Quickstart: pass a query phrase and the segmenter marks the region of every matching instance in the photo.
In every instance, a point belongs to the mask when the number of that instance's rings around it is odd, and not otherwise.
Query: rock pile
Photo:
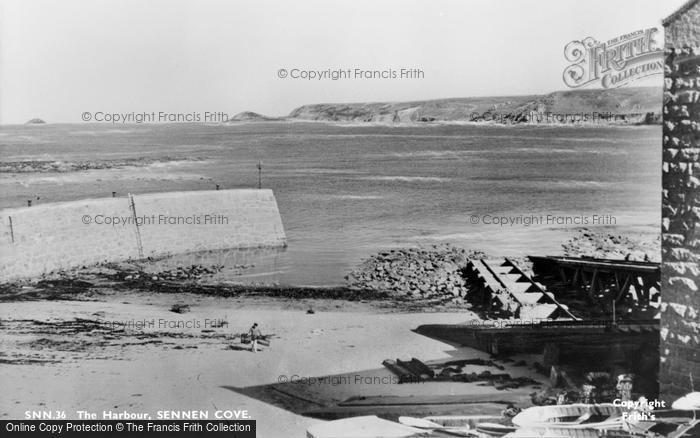
[[[206,275],[211,275],[220,271],[225,267],[222,265],[214,265],[210,266],[196,265],[192,265],[187,267],[180,266],[174,269],[161,271],[156,273],[132,272],[124,276],[123,280],[130,281],[136,281],[146,279],[150,279],[151,281],[168,280],[182,280],[199,279]]]
[[[176,313],[186,313],[190,311],[190,306],[186,304],[179,304],[179,303],[171,306],[170,311]]]
[[[165,157],[153,159],[144,157],[104,160],[82,161],[30,160],[20,161],[8,161],[0,162],[0,173],[26,173],[30,172],[53,173],[60,173],[90,170],[111,169],[120,169],[130,167],[144,167],[155,164],[176,161],[202,161],[204,158],[194,157],[173,157],[165,156]]]
[[[392,295],[398,295],[422,298],[448,297],[461,301],[468,291],[462,273],[468,259],[483,257],[482,253],[470,251],[445,244],[422,248],[396,249],[384,251],[366,260],[355,270],[346,277],[350,287],[365,290],[372,290],[386,292]]]
[[[580,256],[636,261],[646,261],[659,262],[661,254],[660,247],[660,238],[640,235],[621,235],[605,232],[599,232],[584,228],[578,230],[577,234],[562,245],[565,256],[581,257]]]

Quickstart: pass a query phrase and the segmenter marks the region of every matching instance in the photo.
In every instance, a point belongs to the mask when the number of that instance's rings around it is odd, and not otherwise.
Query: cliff
[[[313,104],[299,107],[293,110],[288,119],[339,122],[396,124],[401,123],[415,124],[433,122],[476,122],[521,123],[533,122],[544,123],[571,123],[575,121],[598,123],[642,124],[660,123],[662,89],[654,87],[629,87],[609,90],[598,89],[558,91],[544,95],[456,98],[407,102],[385,103]],[[589,120],[577,120],[583,115],[587,115]],[[594,119],[593,113],[600,114]]]

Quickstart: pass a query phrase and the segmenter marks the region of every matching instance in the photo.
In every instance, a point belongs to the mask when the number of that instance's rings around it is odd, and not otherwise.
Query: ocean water
[[[262,164],[262,186],[274,189],[290,245],[285,251],[263,251],[177,256],[173,264],[195,260],[221,260],[228,266],[222,275],[229,281],[276,281],[289,284],[320,285],[336,284],[365,257],[383,248],[450,243],[495,255],[559,254],[562,243],[588,220],[587,226],[654,237],[660,229],[661,157],[661,127],[589,127],[446,125],[411,127],[341,126],[328,124],[276,122],[220,125],[101,125],[93,124],[0,127],[0,161],[48,160],[64,162],[142,159],[140,166],[63,172],[0,172],[0,208],[24,206],[28,198],[40,203],[131,193],[222,188],[257,187],[259,160]],[[529,223],[547,215],[566,218],[570,223]],[[256,267],[238,276],[233,264],[254,263]],[[513,218],[513,225],[483,224],[501,216]]]

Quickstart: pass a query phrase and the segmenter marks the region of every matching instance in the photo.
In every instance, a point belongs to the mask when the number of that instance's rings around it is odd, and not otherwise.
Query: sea
[[[583,228],[656,237],[660,229],[661,175],[661,126],[513,126],[466,124],[462,125],[386,126],[290,122],[265,123],[126,125],[84,124],[17,125],[0,127],[0,208],[16,207],[80,199],[168,191],[250,188],[261,186],[274,190],[288,240],[287,249],[236,251],[175,255],[161,262],[161,267],[192,262],[222,262],[221,280],[229,282],[325,286],[343,284],[344,276],[369,256],[386,249],[450,244],[496,256],[561,254],[562,244]],[[15,161],[55,161],[60,172],[30,168],[18,173]]]

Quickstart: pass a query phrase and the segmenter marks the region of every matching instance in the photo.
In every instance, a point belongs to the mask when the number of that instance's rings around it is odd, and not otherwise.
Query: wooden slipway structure
[[[420,334],[475,348],[492,354],[531,353],[541,353],[547,344],[555,344],[560,346],[562,352],[586,355],[598,350],[603,351],[614,349],[626,350],[649,344],[652,350],[658,345],[659,325],[658,320],[651,319],[615,323],[603,321],[584,320],[570,321],[543,321],[536,323],[516,323],[506,320],[489,320],[481,321],[477,324],[429,324],[420,326],[415,330]]]
[[[565,289],[576,294],[583,295],[590,301],[608,304],[623,305],[645,308],[653,305],[658,302],[660,287],[660,268],[659,263],[604,259],[541,256],[530,256],[536,277],[545,281],[558,285],[557,289]]]
[[[468,262],[465,272],[470,288],[469,301],[486,306],[490,308],[502,310],[505,314],[522,319],[532,320],[565,318],[574,320],[579,319],[571,313],[567,307],[558,302],[553,293],[546,291],[543,285],[535,281],[528,275],[512,259],[507,258],[498,260],[475,259]]]
[[[534,275],[530,276],[511,259],[489,260],[471,260],[464,271],[470,290],[467,297],[471,302],[496,313],[505,318],[468,321],[463,324],[440,325],[436,324],[419,326],[415,331],[427,336],[482,350],[492,354],[542,353],[544,366],[554,365],[560,362],[577,363],[590,367],[626,364],[624,368],[640,375],[652,375],[659,362],[644,359],[658,357],[659,333],[659,320],[655,318],[660,276],[659,265],[655,263],[602,259],[561,257],[532,257]]]
[[[525,320],[580,319],[593,316],[615,318],[621,314],[617,309],[635,312],[633,317],[644,319],[655,316],[660,300],[660,267],[658,263],[621,260],[548,256],[531,256],[533,276],[529,275],[510,258],[494,260],[469,260],[464,273],[471,289],[467,297],[472,303],[501,312],[502,316],[513,317]]]

